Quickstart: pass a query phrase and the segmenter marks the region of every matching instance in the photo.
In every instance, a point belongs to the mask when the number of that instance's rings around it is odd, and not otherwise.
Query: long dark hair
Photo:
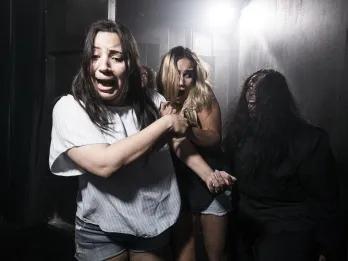
[[[243,85],[242,91],[232,120],[228,126],[226,140],[225,138],[224,145],[228,155],[233,155],[239,152],[247,139],[251,140],[251,157],[249,157],[248,168],[254,171],[262,164],[275,166],[289,154],[289,145],[301,125],[305,123],[298,110],[294,99],[290,91],[285,77],[280,73],[274,70],[268,69],[263,69],[254,73],[247,78]],[[248,109],[248,104],[246,98],[246,94],[251,82],[256,86],[256,95],[255,110],[251,116]]]
[[[121,43],[123,56],[125,60],[126,68],[126,74],[123,95],[123,105],[129,105],[134,109],[140,129],[142,129],[154,121],[158,118],[158,111],[146,91],[141,86],[140,66],[139,59],[139,54],[136,42],[132,34],[125,26],[120,23],[108,20],[101,20],[92,24],[89,29],[85,40],[80,70],[75,77],[72,84],[72,94],[75,98],[85,110],[89,116],[92,122],[96,124],[99,128],[105,131],[109,129],[109,125],[111,122],[111,114],[94,87],[91,78],[91,64],[93,52],[94,40],[98,32],[107,32],[116,33],[120,39]]]

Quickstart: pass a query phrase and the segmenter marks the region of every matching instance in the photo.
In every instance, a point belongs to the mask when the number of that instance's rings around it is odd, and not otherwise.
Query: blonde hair
[[[172,105],[178,110],[182,111],[192,126],[198,126],[199,124],[197,116],[197,113],[204,109],[210,110],[214,98],[208,76],[208,71],[204,62],[193,52],[189,48],[185,48],[181,46],[178,46],[173,48],[163,56],[161,63],[159,72],[157,76],[157,86],[159,90],[165,97],[168,101],[172,102]],[[178,94],[178,88],[180,76],[177,67],[177,61],[183,58],[187,58],[192,62],[194,69],[193,84],[190,89],[188,95],[183,104],[179,104],[176,102]]]

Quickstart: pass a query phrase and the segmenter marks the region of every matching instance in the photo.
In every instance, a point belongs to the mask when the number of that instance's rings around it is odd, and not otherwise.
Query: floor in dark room
[[[73,234],[71,231],[61,230],[47,224],[43,224],[39,226],[27,228],[15,228],[7,226],[0,229],[0,260],[9,261],[36,260],[40,261],[41,260],[66,261],[75,260],[73,257],[74,253],[74,243]]]

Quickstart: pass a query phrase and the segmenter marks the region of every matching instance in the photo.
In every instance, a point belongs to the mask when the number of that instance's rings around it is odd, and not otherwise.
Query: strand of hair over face
[[[187,120],[194,122],[198,125],[198,119],[196,114],[204,109],[211,110],[214,95],[213,94],[211,89],[212,87],[208,79],[208,71],[204,62],[197,57],[193,52],[191,57],[186,57],[192,60],[195,66],[195,81],[194,85],[190,90],[188,96],[183,105],[183,110],[187,110],[192,112],[191,117]]]

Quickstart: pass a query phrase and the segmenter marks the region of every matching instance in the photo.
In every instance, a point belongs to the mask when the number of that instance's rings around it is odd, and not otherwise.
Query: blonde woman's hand
[[[176,114],[176,109],[174,109],[170,103],[171,102],[162,102],[160,105],[160,113],[161,117],[165,115],[172,114]]]
[[[171,130],[175,138],[176,137],[183,137],[186,135],[188,127],[189,127],[187,119],[185,119],[182,115],[178,114],[169,114],[165,116],[171,118]]]
[[[212,171],[206,182],[206,184],[208,188],[211,193],[219,193],[229,188],[235,183],[237,179],[226,172],[224,171],[215,170],[213,173]]]

